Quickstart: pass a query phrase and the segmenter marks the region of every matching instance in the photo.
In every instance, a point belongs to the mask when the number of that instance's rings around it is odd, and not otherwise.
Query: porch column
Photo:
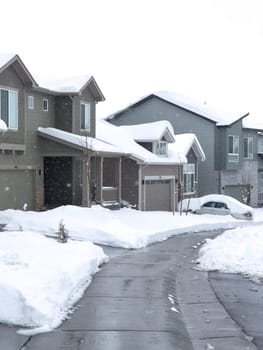
[[[118,199],[119,203],[121,203],[122,195],[122,174],[121,176],[122,172],[122,158],[119,158],[119,162],[118,166],[119,164],[118,183]]]
[[[101,183],[100,190],[100,201],[102,204],[104,200],[103,195],[103,176],[104,168],[103,170],[104,157],[101,157],[100,175],[100,185]]]
[[[87,155],[85,155],[82,160],[82,206],[85,207],[90,207],[90,197],[89,174],[89,156]]]

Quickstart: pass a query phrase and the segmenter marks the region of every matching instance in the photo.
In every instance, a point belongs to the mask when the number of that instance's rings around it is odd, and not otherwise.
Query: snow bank
[[[107,260],[102,249],[88,242],[69,241],[65,244],[59,243],[55,240],[36,233],[16,231],[18,232],[0,232],[0,322],[10,324],[43,329],[50,330],[58,326],[65,317],[72,306],[80,297],[89,283],[93,274],[98,271],[98,266]],[[30,333],[34,332],[31,328]]]
[[[230,216],[195,215],[191,213],[180,215],[177,211],[174,216],[171,212],[143,212],[128,208],[124,208],[120,210],[112,211],[98,205],[91,208],[86,208],[74,206],[64,206],[44,212],[27,212],[19,210],[6,210],[0,212],[0,223],[7,223],[5,230],[16,230],[21,227],[25,230],[36,231],[48,235],[53,235],[58,229],[59,223],[62,218],[71,238],[90,241],[96,243],[118,247],[131,248],[135,249],[144,247],[149,244],[163,240],[176,234],[191,232],[205,231],[209,230],[234,228],[241,225],[246,225],[247,223],[243,221],[239,221]]]
[[[244,228],[228,232],[212,241],[208,241],[201,251],[200,266],[205,269],[220,269],[227,272],[240,272],[253,274],[261,276],[263,272],[263,247],[261,235],[263,228],[263,210],[255,210],[254,222],[239,221],[229,216],[221,216],[184,214],[165,212],[142,212],[131,209],[122,209],[118,211],[111,211],[98,206],[87,208],[71,206],[65,206],[44,212],[28,212],[20,210],[6,210],[0,212],[0,224],[6,224],[8,231],[0,232],[0,322],[29,328],[19,332],[23,334],[33,334],[49,331],[58,326],[81,295],[90,282],[92,276],[98,269],[99,265],[108,260],[102,249],[86,241],[91,241],[114,246],[130,248],[140,248],[152,243],[160,241],[176,234],[237,227],[243,224]],[[67,244],[58,243],[55,239],[45,237],[44,235],[54,236],[62,219],[71,237],[82,240],[75,241],[69,240]],[[262,225],[255,225],[255,221],[261,221]],[[16,231],[19,227],[25,231]]]
[[[261,223],[260,225],[250,226],[239,228],[226,232],[212,240],[207,238],[207,241],[200,251],[198,260],[199,268],[207,271],[218,270],[228,273],[239,273],[244,274],[258,278],[263,278],[263,226]]]

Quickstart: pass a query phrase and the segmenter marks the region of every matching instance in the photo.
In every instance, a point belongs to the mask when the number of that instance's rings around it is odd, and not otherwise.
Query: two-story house
[[[95,116],[96,103],[104,100],[104,97],[93,77],[89,76],[71,79],[64,81],[44,82],[41,87],[34,79],[18,55],[0,55],[0,119],[7,125],[7,132],[0,137],[0,209],[9,208],[17,208],[40,209],[51,206],[66,204],[78,204],[87,205],[90,201],[89,177],[90,173],[90,158],[94,152],[99,156],[119,158],[119,154],[102,142],[97,143],[93,152],[87,143],[93,141],[96,133]],[[80,145],[71,144],[70,139],[60,140],[43,132],[47,128],[52,128],[82,137]],[[38,131],[39,126],[43,129]]]
[[[206,155],[206,161],[200,164],[198,177],[199,187],[199,195],[204,195],[212,193],[220,193],[230,195],[238,199],[254,206],[258,206],[258,193],[263,191],[259,187],[259,180],[262,168],[261,161],[259,161],[257,141],[260,136],[257,130],[247,129],[243,128],[242,121],[249,113],[223,113],[209,108],[206,104],[202,105],[181,95],[172,92],[160,91],[144,97],[128,107],[109,116],[107,120],[116,125],[131,125],[141,123],[147,123],[160,120],[168,120],[173,126],[175,133],[194,133],[197,137]]]
[[[178,197],[178,187],[184,177],[190,192],[194,195],[196,180],[194,175],[198,167],[198,160],[204,160],[205,156],[198,141],[194,135],[185,135],[180,149],[180,141],[176,142],[172,126],[166,121],[150,127],[138,126],[127,131],[104,121],[96,123],[96,104],[105,99],[93,76],[87,76],[48,81],[36,81],[25,66],[19,55],[0,55],[0,121],[8,129],[4,134],[0,133],[0,209],[12,208],[23,209],[40,209],[69,204],[88,206],[92,201],[103,205],[120,203],[124,200],[142,210],[175,210]],[[184,164],[190,161],[188,172],[182,172]]]

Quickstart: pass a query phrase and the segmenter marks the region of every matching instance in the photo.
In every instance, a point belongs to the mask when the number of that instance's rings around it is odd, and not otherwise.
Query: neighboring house
[[[244,160],[244,168],[246,171],[244,175],[245,182],[255,187],[255,191],[258,195],[258,206],[261,207],[263,206],[263,123],[256,124],[250,120],[252,119],[248,117],[243,119],[242,126],[243,124]]]
[[[197,175],[199,161],[204,161],[205,157],[204,153],[195,135],[191,134],[178,135],[174,136],[174,131],[170,123],[166,121],[161,121],[145,124],[130,126],[117,127],[105,121],[97,121],[97,137],[116,146],[129,156],[122,158],[121,175],[121,182],[122,200],[126,201],[140,210],[176,210],[179,197],[184,196],[195,196],[197,188],[196,173]]]
[[[199,187],[199,195],[205,195],[211,193],[220,193],[230,195],[253,206],[257,206],[263,202],[263,192],[262,157],[261,152],[263,150],[258,148],[258,141],[261,137],[256,129],[243,128],[242,121],[249,113],[224,113],[213,110],[206,105],[199,104],[181,95],[174,93],[165,91],[161,91],[144,97],[128,107],[109,116],[107,120],[116,125],[129,125],[141,123],[147,123],[165,119],[171,123],[176,133],[194,133],[197,137],[206,155],[206,161],[200,164],[198,177]],[[257,199],[261,196],[261,202]]]
[[[104,100],[104,96],[92,76],[50,81],[36,81],[18,56],[19,55],[0,55],[0,111],[1,129],[7,125],[7,132],[0,135],[0,209],[14,208],[19,209],[42,209],[69,204],[88,206],[93,201],[102,205],[117,204],[124,200],[143,210],[174,210],[176,206],[179,186],[185,177],[185,190],[194,194],[196,190],[195,179],[199,159],[204,160],[204,155],[199,143],[194,135],[184,135],[184,147],[177,142],[172,126],[167,122],[161,122],[157,125],[135,127],[129,131],[103,121],[96,122],[96,103]],[[191,163],[188,168],[184,166],[187,162]],[[149,129],[150,136],[146,136]]]

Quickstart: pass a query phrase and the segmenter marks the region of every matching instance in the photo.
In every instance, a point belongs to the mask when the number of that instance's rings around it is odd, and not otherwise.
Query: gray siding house
[[[229,113],[223,113],[213,110],[206,105],[199,104],[181,95],[175,93],[163,91],[148,95],[128,107],[109,116],[107,120],[115,125],[131,125],[141,123],[148,123],[160,120],[166,120],[170,122],[174,128],[175,134],[186,133],[194,133],[197,137],[206,155],[206,161],[200,164],[198,173],[199,193],[200,196],[212,193],[218,193],[230,195],[244,202],[256,207],[262,203],[262,158],[261,153],[262,149],[258,147],[259,140],[262,136],[258,130],[243,127],[243,121],[248,115],[248,113],[233,114]]]
[[[4,133],[0,132],[0,210],[10,208],[40,210],[66,204],[89,206],[93,202],[106,206],[111,205],[119,205],[123,200],[142,210],[175,210],[179,195],[187,191],[188,195],[196,195],[196,176],[199,160],[205,160],[203,151],[196,137],[192,135],[185,135],[183,144],[187,144],[187,147],[178,148],[180,143],[175,141],[173,127],[166,121],[160,129],[153,125],[152,130],[159,132],[148,135],[149,124],[145,127],[137,125],[136,130],[126,131],[107,122],[96,122],[96,104],[105,99],[93,76],[76,77],[60,80],[36,82],[18,55],[0,55],[0,112],[1,130],[4,123],[8,130]],[[183,183],[186,189],[179,190]]]
[[[35,81],[21,60],[18,55],[0,55],[0,119],[6,123],[8,131],[0,136],[0,209],[15,208],[41,209],[54,206],[68,204],[76,204],[89,205],[92,195],[90,186],[92,174],[97,176],[96,183],[100,185],[99,190],[99,199],[103,201],[102,185],[103,173],[103,158],[112,158],[117,168],[119,161],[119,154],[102,143],[93,152],[88,143],[93,141],[96,133],[95,118],[95,111],[96,103],[104,100],[104,97],[92,76],[60,82],[46,82],[41,86]],[[44,131],[49,128],[74,135],[79,135],[81,142],[77,145],[71,142],[70,138],[62,139]],[[96,164],[97,171],[91,172],[91,166],[95,155],[99,160]],[[119,193],[113,193],[117,197]]]

